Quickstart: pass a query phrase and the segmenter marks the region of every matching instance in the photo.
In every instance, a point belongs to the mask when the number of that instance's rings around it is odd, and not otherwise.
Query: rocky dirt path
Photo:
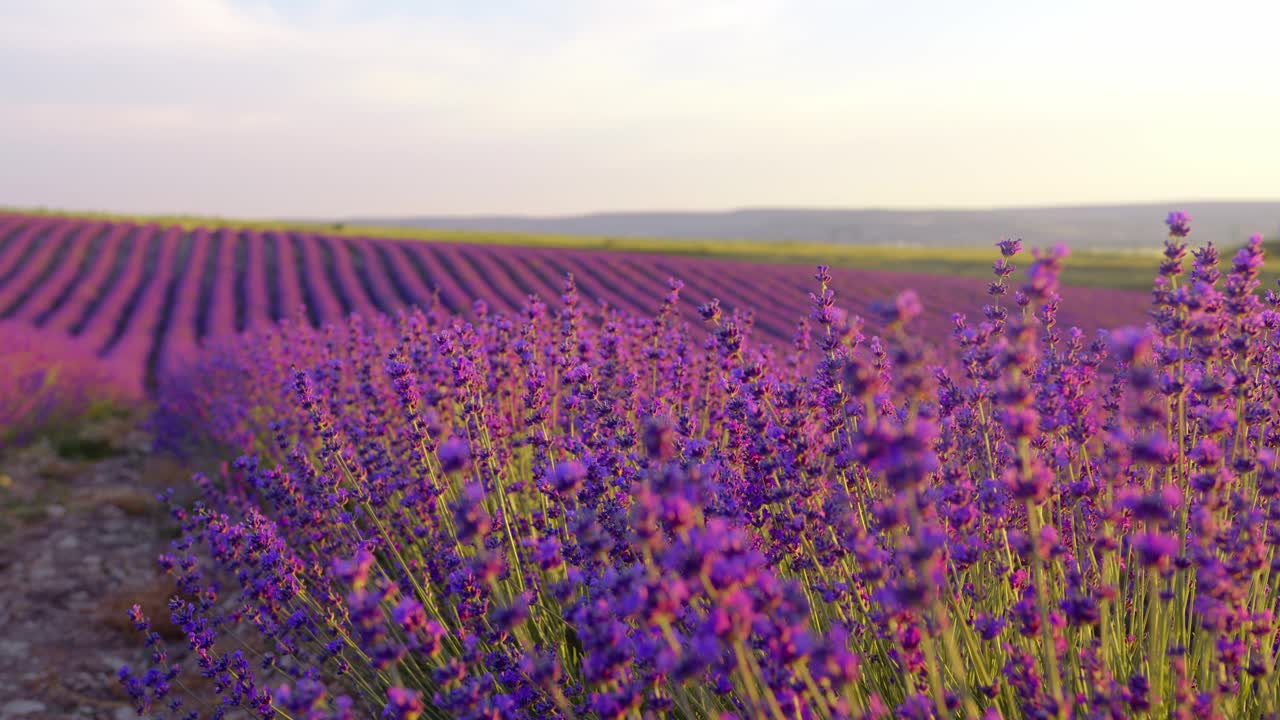
[[[34,720],[72,718],[127,720],[137,717],[115,675],[121,664],[146,667],[142,641],[129,622],[125,611],[137,601],[153,616],[166,617],[165,603],[174,586],[157,571],[155,559],[174,536],[174,527],[154,495],[190,476],[179,465],[150,453],[148,439],[131,426],[114,428],[103,458],[77,460],[60,456],[47,441],[0,456],[0,720]]]

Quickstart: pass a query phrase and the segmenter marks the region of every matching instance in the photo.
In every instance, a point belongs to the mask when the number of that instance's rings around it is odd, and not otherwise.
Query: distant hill
[[[986,209],[976,210],[776,209],[747,209],[719,212],[611,212],[555,217],[503,216],[460,216],[366,217],[346,219],[348,223],[466,230],[617,237],[650,237],[813,242],[934,247],[990,245],[1003,236],[1025,238],[1031,246],[1063,242],[1076,249],[1133,249],[1158,247],[1163,235],[1162,221],[1170,209],[1184,209],[1192,215],[1195,240],[1212,240],[1221,247],[1241,244],[1251,233],[1260,232],[1269,238],[1280,236],[1280,201],[1268,202],[1198,202],[1132,205]]]

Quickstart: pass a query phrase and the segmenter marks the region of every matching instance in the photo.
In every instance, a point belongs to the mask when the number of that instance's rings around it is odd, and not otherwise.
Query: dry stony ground
[[[0,455],[0,720],[41,720],[47,718],[101,718],[123,720],[137,717],[117,680],[116,671],[123,664],[146,668],[142,639],[129,622],[125,612],[136,601],[152,616],[163,619],[172,583],[157,571],[155,559],[175,535],[175,527],[155,498],[156,492],[185,482],[190,473],[174,461],[151,453],[149,440],[131,419],[116,417],[79,430],[93,453],[71,452],[46,440]]]

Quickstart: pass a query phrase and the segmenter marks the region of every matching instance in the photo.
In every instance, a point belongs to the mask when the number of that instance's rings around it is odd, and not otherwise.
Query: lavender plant
[[[47,336],[20,323],[0,321],[0,336],[5,341],[0,353],[0,452],[28,441],[46,430],[75,419],[96,403],[124,404],[138,399],[109,364],[99,362],[81,345],[69,340]]]
[[[204,502],[172,511],[185,532],[161,562],[182,588],[168,607],[212,692],[175,693],[182,676],[140,607],[133,618],[154,651],[152,668],[120,674],[141,712],[218,718],[234,707],[283,718],[878,718],[1257,717],[1277,714],[1277,520],[1280,516],[1280,347],[1276,293],[1257,294],[1262,242],[1256,237],[1223,268],[1211,243],[1188,256],[1189,218],[1175,212],[1153,295],[1151,324],[1090,336],[1057,323],[1063,248],[1033,253],[1023,275],[1021,242],[1002,240],[987,303],[973,319],[956,313],[949,347],[935,347],[911,330],[922,304],[909,290],[877,309],[877,337],[838,305],[827,268],[818,268],[811,312],[787,352],[750,342],[753,318],[704,303],[702,331],[682,322],[675,280],[652,318],[584,304],[570,275],[555,309],[530,296],[519,314],[494,313],[478,302],[469,322],[432,307],[316,329],[301,323],[232,343],[161,387],[170,429],[236,448],[241,454],[218,478],[199,477]]]

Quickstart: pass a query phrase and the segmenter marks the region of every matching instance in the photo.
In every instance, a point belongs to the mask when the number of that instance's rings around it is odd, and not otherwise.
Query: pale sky
[[[723,209],[748,206],[949,207],[1280,198],[1280,4],[1266,0],[1203,2],[1108,0],[792,0],[0,0],[0,205],[255,216],[332,217],[362,214],[514,213],[544,215],[602,210]]]

